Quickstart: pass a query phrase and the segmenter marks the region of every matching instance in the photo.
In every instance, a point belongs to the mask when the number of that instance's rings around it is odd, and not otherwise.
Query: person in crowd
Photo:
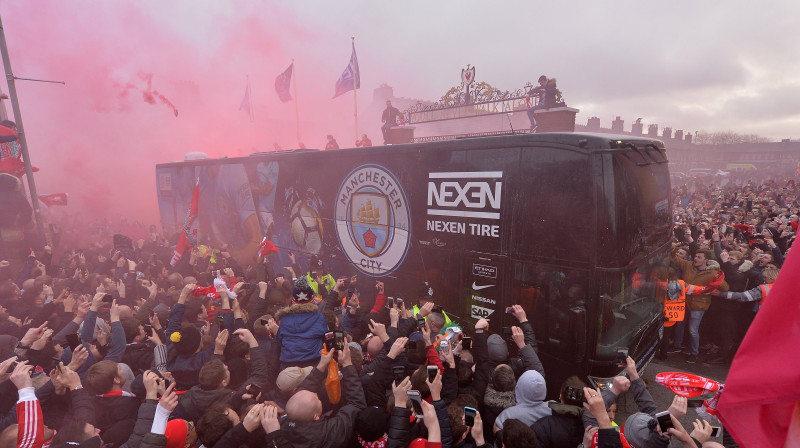
[[[326,137],[327,139],[325,147],[325,150],[338,149],[339,149],[339,146],[332,134],[331,136],[330,134]]]
[[[320,357],[319,352],[322,348],[324,335],[328,330],[325,318],[319,311],[319,307],[312,302],[314,291],[308,283],[302,276],[295,284],[292,294],[292,305],[281,309],[275,313],[275,318],[280,325],[275,339],[280,348],[281,370],[291,366],[303,367],[316,364]]]
[[[369,147],[373,146],[372,141],[368,138],[367,134],[362,134],[361,139],[356,141],[355,144],[356,147]]]
[[[386,103],[386,108],[383,110],[381,120],[382,124],[381,129],[383,136],[384,141],[384,145],[388,144],[389,140],[388,135],[389,130],[393,127],[397,125],[398,118],[402,116],[400,111],[397,108],[393,107],[391,101],[387,100]]]

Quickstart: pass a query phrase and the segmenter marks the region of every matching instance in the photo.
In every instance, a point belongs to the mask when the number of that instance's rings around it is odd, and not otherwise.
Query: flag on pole
[[[275,79],[275,89],[279,97],[282,102],[287,102],[292,100],[292,97],[290,93],[290,88],[293,69],[293,62],[290,66]]]
[[[170,262],[170,266],[175,266],[181,259],[184,254],[189,248],[197,245],[197,236],[198,228],[196,220],[198,214],[199,194],[199,180],[198,178],[193,194],[190,207],[188,211],[176,245],[176,249]]]
[[[335,87],[335,94],[333,98],[335,98],[349,91],[353,90],[354,84],[356,89],[360,88],[360,76],[356,52],[353,41],[352,48],[352,53],[350,61],[348,65],[338,80]]]
[[[790,251],[773,286],[758,312],[738,350],[731,365],[716,413],[726,429],[742,447],[800,447],[800,384],[800,351],[797,346],[800,339],[800,302],[797,298],[797,286],[800,282],[800,252]]]
[[[249,78],[248,80],[244,97],[240,105],[239,110],[244,109],[247,113],[252,122],[253,116],[252,112],[251,95],[251,91],[249,82]]]
[[[47,206],[66,206],[68,203],[68,193],[57,193],[55,194],[48,194],[46,195],[42,194],[38,195],[39,201]]]

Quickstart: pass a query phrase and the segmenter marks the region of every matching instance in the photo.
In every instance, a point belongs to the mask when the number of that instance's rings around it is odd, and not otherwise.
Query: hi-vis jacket
[[[773,284],[763,284],[749,290],[742,292],[725,292],[722,297],[726,299],[743,302],[756,302],[753,306],[753,311],[758,311],[769,293]]]

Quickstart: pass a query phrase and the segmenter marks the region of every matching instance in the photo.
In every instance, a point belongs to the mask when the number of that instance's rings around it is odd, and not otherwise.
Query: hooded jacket
[[[329,330],[324,316],[318,310],[317,304],[303,303],[289,306],[276,312],[275,319],[281,323],[275,339],[280,346],[280,359],[281,363],[297,365],[312,365],[319,361],[325,333]]]
[[[495,419],[495,425],[502,430],[504,421],[508,419],[517,419],[530,426],[541,418],[551,415],[551,410],[547,403],[544,402],[546,395],[546,385],[544,377],[538,372],[534,370],[528,370],[518,379],[515,391],[517,405],[506,409]]]

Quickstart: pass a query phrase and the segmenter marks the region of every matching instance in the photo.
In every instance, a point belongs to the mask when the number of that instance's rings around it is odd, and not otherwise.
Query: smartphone
[[[406,370],[404,366],[395,366],[392,368],[392,372],[394,380],[395,385],[398,385],[405,379],[406,375]]]
[[[408,398],[411,400],[412,406],[416,415],[421,418],[423,415],[423,409],[421,403],[421,393],[417,390],[409,390],[407,393]]]
[[[396,307],[398,308],[402,308],[403,303],[403,299],[401,298],[397,298],[395,299]]]
[[[149,313],[149,317],[152,319],[155,315],[155,312],[151,310]]]
[[[567,386],[564,392],[564,396],[562,397],[565,403],[570,405],[582,407],[585,400],[584,393],[581,388],[571,386]]]
[[[438,372],[438,367],[434,365],[434,366],[429,365],[428,367],[427,365],[427,370],[428,382],[432,383],[435,379]]]
[[[326,350],[329,352],[335,348],[335,336],[334,332],[330,331],[324,334],[324,342]]]
[[[389,308],[393,308],[395,307],[395,303],[394,298],[390,297],[388,298],[387,299],[387,307]]]
[[[76,333],[72,334],[67,334],[66,336],[66,340],[68,345],[70,349],[74,352],[76,348],[80,345],[81,345],[81,341],[79,335]]]
[[[334,331],[335,341],[335,349],[340,350],[344,350],[345,348],[345,337],[344,332],[338,331]]]
[[[688,399],[687,402],[687,406],[693,408],[701,407],[703,404],[704,400],[702,399]]]
[[[513,333],[511,327],[503,327],[502,331],[504,336],[512,336]]]
[[[102,297],[102,302],[109,303],[113,303],[114,299],[112,295],[110,294],[105,294],[103,298]]]
[[[666,434],[668,429],[673,427],[673,425],[669,411],[664,411],[656,414],[655,416],[657,420],[662,433]]]
[[[464,407],[464,416],[465,426],[470,428],[474,426],[474,421],[477,414],[477,410],[474,408],[468,407]]]
[[[513,314],[513,307],[506,307],[505,312],[507,314]]]
[[[439,343],[440,355],[440,359],[444,360],[445,355],[449,354],[450,352],[450,347],[448,341],[444,340]]]
[[[423,317],[418,317],[417,319],[418,327],[420,328],[424,328],[425,326],[425,318]]]
[[[439,305],[435,305],[432,309],[432,312],[442,313],[443,311],[443,307]]]
[[[220,315],[216,317],[217,323],[219,327],[220,332],[221,331],[225,329],[225,326],[223,316]]]
[[[405,346],[405,348],[406,350],[415,351],[417,350],[417,341],[412,341],[408,340]]]
[[[721,427],[717,426],[713,426],[711,427],[712,431],[710,437],[718,437],[720,433]]]
[[[618,366],[626,366],[627,364],[627,359],[629,355],[629,351],[627,347],[619,347],[617,350],[617,356],[616,361]]]
[[[465,350],[469,350],[471,349],[472,339],[471,337],[463,337],[461,343],[462,341],[462,349]]]
[[[261,393],[261,387],[255,384],[249,384],[247,387],[248,393],[249,393],[255,397],[256,396],[260,393]]]
[[[62,371],[61,365],[62,366],[60,358],[54,357],[50,359],[54,360],[55,368],[60,374]]]
[[[145,333],[148,336],[153,336],[153,327],[150,325],[143,325]]]
[[[269,320],[264,318],[261,318],[260,321],[261,324],[265,326],[267,326],[269,322]]]

